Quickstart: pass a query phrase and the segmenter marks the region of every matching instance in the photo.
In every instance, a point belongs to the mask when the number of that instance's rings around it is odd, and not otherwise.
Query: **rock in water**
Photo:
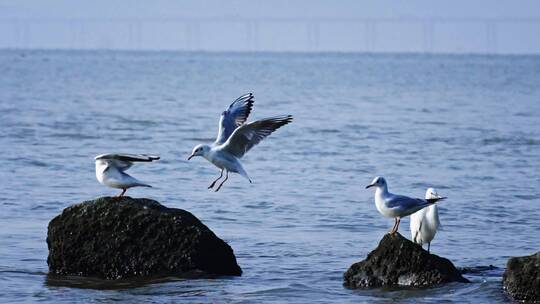
[[[344,286],[350,288],[361,288],[404,285],[405,286],[419,286],[424,287],[449,282],[469,282],[460,273],[449,260],[429,253],[418,245],[413,243],[398,233],[394,235],[386,234],[380,242],[377,248],[370,253],[365,260],[351,265],[344,275]]]
[[[504,288],[508,294],[516,300],[540,303],[540,252],[529,256],[519,257],[513,257],[508,260],[506,270],[503,275],[503,282]]]
[[[241,275],[242,271],[237,263],[232,248],[217,236],[195,216],[184,210],[165,207],[154,200],[125,197],[119,199],[104,197],[71,206],[66,209],[49,223],[47,241],[49,250],[48,263],[50,272],[54,274],[88,276],[109,279],[119,279],[132,277],[181,275],[186,274]]]

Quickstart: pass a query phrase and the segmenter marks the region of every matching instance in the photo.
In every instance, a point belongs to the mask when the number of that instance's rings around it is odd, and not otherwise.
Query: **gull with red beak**
[[[222,170],[219,177],[211,183],[208,189],[213,188],[217,181],[223,177],[223,173],[225,170],[225,178],[215,190],[217,193],[228,178],[228,172],[234,172],[239,174],[251,182],[251,180],[242,166],[240,159],[253,147],[276,130],[292,121],[292,115],[277,116],[246,123],[248,117],[252,109],[254,100],[252,92],[241,96],[234,101],[221,115],[219,123],[219,131],[215,142],[210,145],[202,144],[195,146],[188,160],[196,156],[201,156]]]
[[[371,183],[365,189],[373,187],[376,189],[374,197],[377,210],[383,215],[387,217],[391,217],[395,219],[394,225],[389,234],[395,234],[398,230],[401,218],[412,214],[428,206],[432,205],[438,201],[445,198],[440,197],[429,199],[412,198],[406,196],[393,194],[389,192],[386,180],[382,177],[375,177]]]

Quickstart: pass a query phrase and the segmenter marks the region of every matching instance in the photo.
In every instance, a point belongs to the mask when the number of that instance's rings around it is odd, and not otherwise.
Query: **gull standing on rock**
[[[188,160],[196,156],[201,156],[222,170],[219,177],[211,183],[208,189],[213,188],[217,181],[223,176],[224,170],[226,175],[224,179],[215,190],[217,192],[227,180],[229,172],[235,172],[246,178],[251,183],[250,179],[240,162],[240,158],[252,148],[273,132],[282,126],[292,122],[292,115],[287,115],[279,116],[263,119],[248,123],[246,121],[252,109],[254,100],[252,92],[241,96],[232,103],[221,115],[219,123],[219,129],[216,141],[210,145],[206,145],[202,144],[195,146]]]
[[[122,189],[122,192],[117,197],[122,197],[128,188],[140,186],[143,187],[152,187],[149,185],[144,183],[125,173],[125,171],[133,165],[133,162],[151,162],[161,158],[158,156],[142,154],[123,154],[102,154],[95,157],[95,163],[96,177],[99,182],[104,185],[113,188]]]
[[[433,204],[416,212],[411,215],[410,227],[412,240],[421,246],[426,243],[428,244],[428,254],[430,251],[430,244],[434,237],[440,225],[438,210],[437,204]],[[426,191],[425,199],[443,199],[446,197],[442,197],[436,192],[434,188],[428,188]]]
[[[444,198],[425,199],[413,198],[405,196],[393,194],[388,191],[388,187],[386,181],[383,177],[375,177],[371,183],[365,188],[375,187],[376,189],[374,197],[377,210],[383,215],[387,217],[391,217],[395,219],[395,222],[390,234],[395,234],[398,230],[401,218],[409,215],[421,209],[431,205]]]

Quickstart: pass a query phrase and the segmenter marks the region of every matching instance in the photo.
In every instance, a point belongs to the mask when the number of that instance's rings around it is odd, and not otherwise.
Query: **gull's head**
[[[366,190],[368,188],[374,187],[379,188],[385,188],[387,185],[386,180],[382,177],[378,176],[374,178],[370,184],[366,186]]]
[[[200,144],[193,148],[191,155],[188,158],[188,160],[196,156],[203,156],[209,152],[210,148],[208,145]]]
[[[426,190],[425,199],[441,199],[442,197],[438,194],[434,188],[429,188]]]

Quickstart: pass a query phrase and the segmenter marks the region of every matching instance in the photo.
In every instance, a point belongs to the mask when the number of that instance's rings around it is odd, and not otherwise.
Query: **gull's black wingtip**
[[[149,154],[140,154],[148,158],[148,161],[152,162],[153,161],[161,159],[159,155]]]
[[[283,126],[288,124],[292,122],[293,120],[293,116],[291,115],[286,115],[284,116],[278,117],[277,120],[279,124],[279,126]]]
[[[286,124],[291,123],[293,120],[293,116],[291,115],[287,115],[283,118],[284,124]]]
[[[447,199],[447,197],[440,197],[442,198],[438,198],[426,199],[426,200],[428,203],[433,204],[439,202],[439,201]]]
[[[254,94],[251,92],[244,94],[238,97],[233,103],[239,101],[244,101],[250,103],[252,103],[254,98]]]
[[[268,118],[268,120],[281,121],[286,122],[288,123],[293,121],[293,115],[282,115],[280,116],[276,116]]]

